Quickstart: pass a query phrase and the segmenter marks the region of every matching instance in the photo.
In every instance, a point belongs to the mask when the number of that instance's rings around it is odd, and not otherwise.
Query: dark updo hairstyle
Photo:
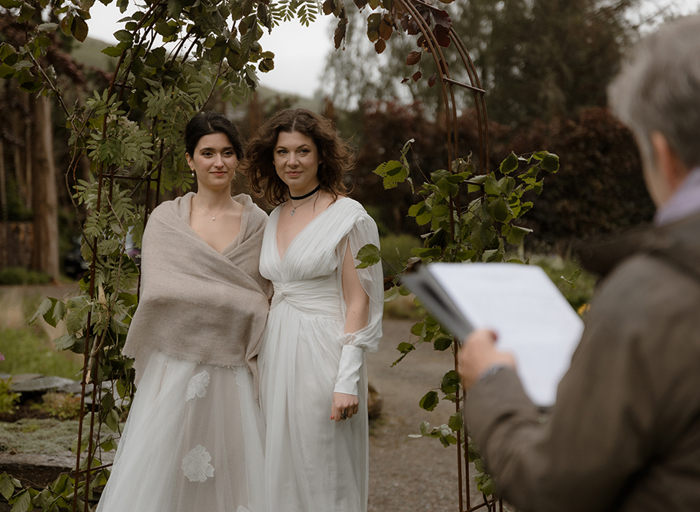
[[[193,157],[195,149],[201,138],[207,135],[219,133],[226,135],[234,150],[239,161],[243,159],[243,149],[237,129],[233,123],[221,113],[212,111],[196,113],[185,126],[185,146],[187,154]]]
[[[317,174],[321,189],[336,197],[347,194],[347,188],[344,183],[344,174],[354,167],[351,150],[348,144],[340,138],[335,127],[331,121],[305,109],[295,109],[278,112],[259,129],[257,133],[249,142],[246,148],[246,158],[241,164],[241,170],[249,176],[252,190],[258,194],[263,194],[267,202],[275,207],[287,199],[289,194],[288,187],[277,174],[274,164],[274,152],[280,132],[299,132],[311,138],[317,147],[320,162]]]

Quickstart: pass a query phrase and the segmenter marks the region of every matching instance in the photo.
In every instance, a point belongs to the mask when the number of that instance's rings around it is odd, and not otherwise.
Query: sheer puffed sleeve
[[[384,293],[383,288],[383,275],[381,262],[366,268],[356,269],[361,284],[369,299],[369,309],[367,325],[356,332],[343,334],[340,341],[343,345],[338,374],[334,391],[358,396],[358,384],[364,357],[363,352],[376,352],[382,333],[382,322]],[[357,258],[358,251],[367,244],[372,244],[379,248],[379,237],[377,227],[374,221],[360,206],[360,212],[346,238],[346,243],[340,244],[343,257],[348,243],[357,267],[360,262]],[[343,314],[345,314],[345,305],[343,301]]]

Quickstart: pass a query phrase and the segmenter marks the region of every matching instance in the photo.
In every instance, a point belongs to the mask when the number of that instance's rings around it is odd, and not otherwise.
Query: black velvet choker
[[[311,196],[312,195],[318,191],[321,187],[320,183],[319,185],[310,192],[304,195],[299,196],[295,196],[289,195],[290,199],[295,200],[301,200]]]

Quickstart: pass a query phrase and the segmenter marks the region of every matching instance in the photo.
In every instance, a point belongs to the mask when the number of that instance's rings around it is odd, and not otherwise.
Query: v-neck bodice
[[[275,226],[275,235],[274,239],[275,245],[280,261],[282,261],[290,249],[298,238],[303,238],[304,232],[311,226],[321,217],[328,212],[328,210],[333,208],[341,198],[329,205],[326,209],[321,212],[302,228],[287,246],[284,254],[281,254],[280,251],[277,234],[277,227],[281,211],[281,207],[276,208],[273,213]]]
[[[277,228],[281,207],[277,207],[271,214],[264,235],[260,266],[261,274],[274,283],[278,283],[317,278],[335,272],[342,260],[343,253],[338,250],[341,242],[353,226],[356,216],[351,213],[358,208],[363,209],[356,201],[348,198],[340,198],[307,224],[291,241],[284,254],[280,255],[277,242]]]

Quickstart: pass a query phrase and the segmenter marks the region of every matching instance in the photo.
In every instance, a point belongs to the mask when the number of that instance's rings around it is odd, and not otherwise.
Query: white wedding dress
[[[260,411],[254,396],[253,376],[246,366],[230,368],[199,364],[170,357],[155,351],[147,363],[124,429],[109,480],[95,512],[266,512],[263,502],[263,425]]]
[[[345,314],[341,277],[342,263],[349,243],[353,256],[366,244],[380,245],[376,225],[358,202],[348,198],[340,198],[315,218],[295,237],[281,258],[278,250],[276,236],[280,207],[273,211],[265,229],[260,264],[260,274],[274,283],[274,294],[259,359],[261,404],[266,425],[265,496],[269,510],[284,512],[364,512],[367,508],[368,484],[368,443],[367,386],[364,351],[375,351],[380,337],[383,302],[383,285],[381,264],[358,270],[360,280],[370,299],[370,312],[367,326],[356,333],[344,334]],[[350,419],[339,422],[330,420],[333,391],[358,394],[360,412]]]

